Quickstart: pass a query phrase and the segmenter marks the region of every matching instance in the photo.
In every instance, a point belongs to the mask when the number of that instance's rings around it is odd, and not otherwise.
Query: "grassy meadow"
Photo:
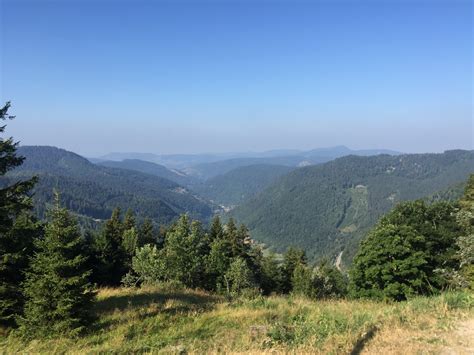
[[[157,353],[174,354],[197,353],[330,353],[334,354],[385,353],[403,354],[412,353],[440,353],[457,349],[457,353],[469,353],[473,344],[469,344],[472,329],[462,329],[465,324],[471,324],[474,317],[474,296],[469,293],[448,293],[434,297],[422,297],[399,303],[379,303],[371,301],[333,300],[319,301],[290,297],[258,297],[229,301],[206,292],[190,290],[168,285],[135,289],[101,289],[97,296],[96,310],[98,317],[97,325],[89,334],[77,339],[55,338],[25,342],[13,332],[7,335],[4,330],[0,344],[0,353]]]

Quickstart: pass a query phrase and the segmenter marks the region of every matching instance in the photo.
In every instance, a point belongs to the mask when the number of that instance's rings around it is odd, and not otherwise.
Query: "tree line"
[[[474,243],[474,174],[469,181],[463,198],[456,203],[440,202],[430,204],[420,201],[401,203],[381,220],[363,241],[349,273],[345,275],[327,259],[311,265],[302,249],[290,248],[281,256],[265,250],[251,239],[247,228],[230,219],[224,224],[217,215],[207,227],[183,214],[172,226],[157,228],[149,218],[139,224],[130,208],[125,214],[117,207],[99,230],[82,230],[75,216],[62,206],[58,194],[44,221],[40,221],[34,216],[30,192],[37,180],[18,181],[0,189],[0,326],[18,329],[19,333],[27,337],[46,337],[58,334],[74,336],[85,332],[95,321],[93,305],[97,288],[105,286],[139,287],[146,284],[169,282],[219,293],[230,299],[275,294],[295,294],[317,299],[340,297],[357,297],[400,301],[418,295],[434,294],[450,287],[474,287],[473,249]],[[22,164],[23,158],[16,156],[17,143],[10,138],[0,140],[0,176]],[[0,120],[11,119],[8,102],[0,111]],[[2,125],[0,134],[6,129]]]

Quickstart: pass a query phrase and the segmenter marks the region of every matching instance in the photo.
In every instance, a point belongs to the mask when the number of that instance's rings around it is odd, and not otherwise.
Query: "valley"
[[[108,219],[114,207],[132,208],[139,220],[150,217],[157,225],[171,223],[183,212],[206,223],[217,211],[224,219],[234,217],[248,226],[253,239],[275,252],[281,253],[291,246],[304,248],[313,261],[325,257],[335,262],[338,255],[343,255],[341,266],[346,267],[350,264],[360,240],[373,226],[380,216],[402,201],[424,198],[431,201],[456,199],[462,194],[464,181],[474,169],[474,153],[467,151],[450,151],[442,154],[368,155],[373,151],[363,151],[362,156],[350,155],[326,162],[303,167],[288,164],[295,158],[283,156],[259,157],[224,160],[187,167],[183,165],[181,170],[138,159],[127,159],[120,161],[100,161],[94,164],[73,153],[51,147],[21,147],[18,152],[26,157],[24,165],[6,176],[11,180],[38,175],[40,179],[34,193],[38,214],[42,216],[47,206],[51,204],[53,188],[62,194],[64,203],[90,225],[97,225],[97,221]],[[332,149],[314,150],[305,154],[320,162],[353,150],[336,147]],[[190,164],[205,158],[188,156],[181,164]],[[276,161],[289,163],[285,165],[254,164],[261,161]],[[143,158],[151,159],[152,154],[141,154]],[[189,171],[203,171],[199,174],[189,175]]]
[[[362,355],[474,354],[474,228],[473,21],[472,0],[216,1],[0,0],[0,355],[21,354],[69,355],[84,354],[339,354]]]

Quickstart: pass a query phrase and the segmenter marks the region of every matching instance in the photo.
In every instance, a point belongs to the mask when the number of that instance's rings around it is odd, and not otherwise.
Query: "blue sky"
[[[0,100],[12,100],[17,119],[9,124],[8,132],[25,144],[55,145],[87,155],[98,155],[112,151],[133,151],[163,153],[192,153],[261,150],[284,148],[306,149],[344,144],[354,148],[386,148],[409,152],[441,151],[454,148],[473,148],[472,1],[411,1],[405,0],[383,1],[249,1],[159,1],[65,0],[49,1],[1,0],[1,55]]]

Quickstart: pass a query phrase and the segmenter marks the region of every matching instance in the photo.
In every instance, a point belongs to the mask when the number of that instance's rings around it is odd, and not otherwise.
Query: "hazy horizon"
[[[472,1],[297,1],[177,1],[84,1],[2,0],[1,5],[1,52],[0,103],[12,100],[12,112],[18,119],[8,123],[7,132],[24,145],[54,145],[92,158],[112,152],[139,152],[161,154],[199,154],[296,149],[303,150],[342,145],[355,149],[388,149],[407,153],[440,152],[451,149],[474,149],[472,51]]]
[[[258,157],[265,153],[280,152],[280,154],[275,154],[275,156],[285,156],[298,155],[298,153],[306,153],[312,150],[325,149],[329,149],[341,147],[345,147],[352,151],[386,151],[399,154],[406,154],[443,153],[450,150],[466,150],[470,151],[474,150],[469,148],[456,148],[456,147],[439,151],[404,151],[382,147],[366,147],[356,148],[342,144],[343,145],[327,146],[317,146],[306,149],[290,148],[280,148],[264,150],[246,150],[224,151],[203,151],[165,152],[167,153],[152,151],[127,151],[123,150],[115,151],[108,151],[89,154],[85,154],[65,147],[49,144],[25,144],[20,141],[20,146],[50,146],[76,153],[86,158],[100,159],[107,156],[117,154],[125,155],[128,154],[133,155],[148,154],[168,156],[177,155],[191,155],[202,156],[206,155],[222,157],[228,156],[230,159],[242,157]],[[125,158],[128,159],[136,159],[134,158]]]

